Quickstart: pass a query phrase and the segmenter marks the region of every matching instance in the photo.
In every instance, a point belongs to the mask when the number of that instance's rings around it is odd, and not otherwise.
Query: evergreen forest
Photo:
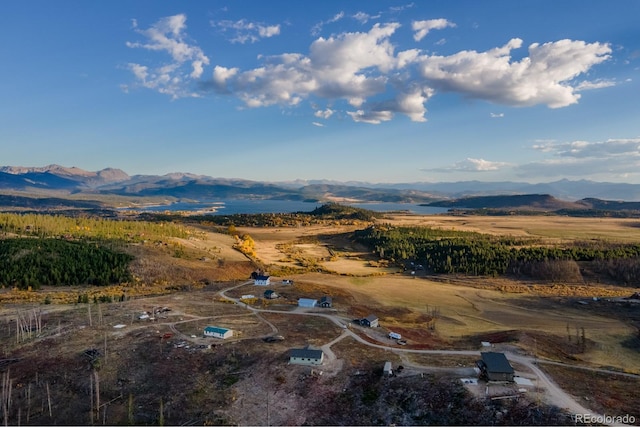
[[[160,242],[169,237],[187,238],[196,234],[197,231],[172,222],[107,219],[94,217],[68,217],[61,215],[0,213],[0,286],[15,287],[19,289],[38,289],[44,286],[59,286],[90,285],[103,286],[131,281],[129,265],[133,257],[123,251],[129,243]]]
[[[498,276],[507,274],[522,275],[529,275],[542,263],[549,265],[554,262],[567,266],[567,262],[588,262],[600,270],[605,270],[614,278],[628,283],[640,278],[640,244],[625,244],[601,242],[577,242],[562,245],[545,243],[539,240],[487,235],[479,233],[437,229],[425,227],[395,227],[383,225],[355,231],[356,240],[369,246],[380,258],[400,263],[414,261],[433,274],[460,274]]]
[[[83,241],[70,241],[48,238],[40,239],[18,238],[0,240],[0,284],[12,286],[22,289],[37,289],[43,286],[74,285],[91,285],[102,286],[129,281],[131,278],[128,268],[129,262],[133,259],[130,255],[112,250],[95,243]]]

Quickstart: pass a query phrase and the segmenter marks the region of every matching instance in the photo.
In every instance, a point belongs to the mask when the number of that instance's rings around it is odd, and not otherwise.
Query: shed
[[[322,365],[324,358],[324,354],[322,350],[310,349],[307,345],[307,347],[300,349],[291,349],[290,351],[289,364],[310,365]]]
[[[360,320],[361,325],[373,328],[374,327],[378,327],[379,325],[378,321],[378,317],[372,314]]]
[[[316,306],[317,304],[317,300],[313,299],[303,298],[299,298],[298,301],[298,305],[299,307],[312,308]]]
[[[320,300],[319,306],[326,308],[331,308],[332,306],[332,297],[330,296],[323,296]]]
[[[254,279],[254,285],[262,286],[266,286],[270,284],[270,276],[262,275],[256,275]]]
[[[228,338],[233,336],[233,331],[228,329],[219,327],[207,326],[204,330],[204,335],[208,337],[212,337],[224,339]]]
[[[267,299],[274,299],[278,298],[278,297],[277,293],[273,290],[268,290],[264,292],[264,297]]]
[[[475,362],[480,370],[480,376],[485,378],[489,381],[507,381],[511,382],[514,381],[514,370],[507,359],[504,353],[494,352],[481,352],[481,360]]]
[[[385,376],[389,376],[393,375],[392,365],[390,361],[388,361],[384,363],[383,373]]]

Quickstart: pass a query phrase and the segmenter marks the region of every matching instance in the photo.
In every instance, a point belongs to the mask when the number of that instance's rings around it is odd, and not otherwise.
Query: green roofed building
[[[210,326],[206,326],[204,330],[204,335],[207,337],[212,337],[224,339],[229,338],[233,336],[233,331],[229,329],[217,327]]]

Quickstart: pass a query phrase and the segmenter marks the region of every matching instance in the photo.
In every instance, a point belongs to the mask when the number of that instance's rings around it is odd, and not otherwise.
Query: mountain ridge
[[[61,192],[129,196],[170,196],[179,199],[196,200],[218,198],[251,198],[324,201],[328,200],[337,201],[344,200],[370,202],[423,203],[472,197],[507,196],[530,194],[547,194],[565,202],[573,202],[584,199],[607,200],[607,203],[596,202],[593,206],[614,206],[614,202],[640,202],[640,184],[599,182],[584,180],[571,181],[566,179],[547,183],[534,183],[503,181],[495,182],[471,181],[444,182],[378,183],[358,181],[343,182],[332,180],[255,181],[238,178],[218,178],[190,173],[176,172],[160,175],[130,175],[118,168],[105,168],[98,171],[87,171],[76,166],[68,167],[52,164],[42,167],[0,166],[0,191],[16,191]],[[583,209],[589,203],[583,202]]]

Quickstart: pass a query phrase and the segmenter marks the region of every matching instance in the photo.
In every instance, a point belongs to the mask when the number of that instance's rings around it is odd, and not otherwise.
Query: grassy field
[[[624,297],[634,292],[633,288],[588,284],[541,283],[519,282],[501,278],[417,277],[401,272],[397,269],[379,265],[371,254],[348,239],[345,227],[318,227],[273,230],[261,229],[242,229],[256,240],[256,255],[263,263],[276,269],[285,266],[301,268],[299,259],[306,259],[324,267],[324,272],[307,271],[286,276],[300,286],[305,285],[307,293],[315,297],[326,293],[338,295],[336,307],[346,317],[358,316],[365,312],[377,313],[384,328],[404,331],[418,341],[453,345],[469,337],[498,331],[513,330],[533,334],[541,331],[554,337],[555,347],[561,348],[565,345],[572,357],[597,366],[613,366],[623,370],[640,372],[640,356],[637,351],[620,344],[637,333],[636,328],[619,316],[603,316],[588,305],[578,304],[578,300]],[[597,239],[613,242],[640,242],[640,230],[637,220],[593,218],[543,217],[465,217],[393,215],[379,221],[399,225],[418,225],[505,235],[519,235],[535,237],[551,241],[567,241]],[[591,344],[587,350],[576,355],[572,345],[576,329],[582,331]],[[437,321],[429,334],[425,334],[426,320],[437,311]],[[520,344],[528,353],[536,352],[534,341],[523,339]],[[556,304],[557,299],[574,300],[575,304]],[[294,249],[297,259],[288,256]],[[337,274],[326,274],[327,270]]]

